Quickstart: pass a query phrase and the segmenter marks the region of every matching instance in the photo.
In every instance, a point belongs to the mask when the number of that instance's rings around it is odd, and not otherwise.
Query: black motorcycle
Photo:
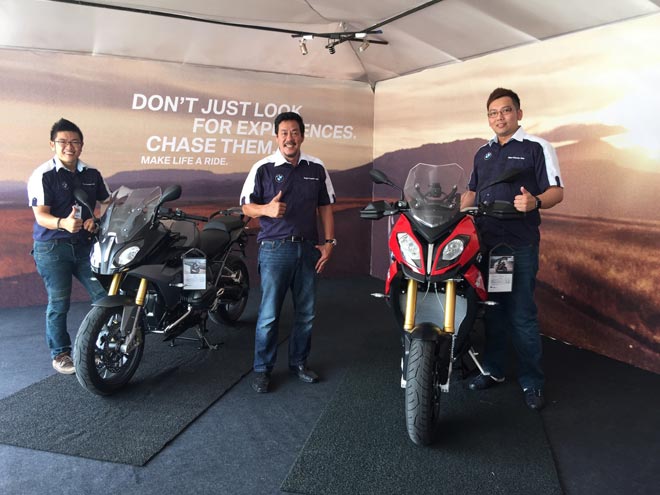
[[[91,253],[92,270],[108,291],[108,295],[95,303],[82,322],[75,340],[73,358],[78,380],[85,389],[98,395],[109,395],[126,385],[138,368],[144,349],[146,333],[161,334],[165,341],[172,341],[189,329],[195,328],[202,348],[214,347],[206,338],[208,317],[216,323],[234,323],[240,318],[246,306],[249,292],[249,274],[244,259],[248,236],[246,230],[248,218],[243,216],[239,207],[216,211],[208,217],[189,214],[179,209],[172,210],[161,206],[181,196],[181,186],[170,186],[163,193],[159,187],[132,190],[123,186],[112,194],[107,210],[98,222],[98,234]],[[92,211],[83,191],[75,190],[77,201]],[[206,223],[200,232],[197,221]]]

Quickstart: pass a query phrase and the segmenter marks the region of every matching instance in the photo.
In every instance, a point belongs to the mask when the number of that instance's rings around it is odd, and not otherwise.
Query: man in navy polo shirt
[[[89,205],[93,207],[97,201],[104,202],[109,198],[110,192],[100,173],[79,160],[83,146],[83,134],[76,124],[65,119],[61,119],[52,126],[50,136],[50,146],[55,156],[37,168],[28,180],[28,196],[35,218],[33,229],[33,254],[38,272],[43,279],[48,297],[48,304],[46,312],[46,339],[50,350],[53,368],[60,373],[72,375],[75,371],[71,357],[71,341],[67,329],[67,314],[69,310],[73,275],[80,281],[94,302],[104,296],[106,292],[93,274],[90,267],[91,234],[96,228],[90,212],[77,203],[73,193],[74,189],[80,188],[86,192]]]
[[[477,376],[469,385],[472,390],[485,389],[504,381],[504,366],[509,335],[518,358],[518,380],[524,392],[526,405],[531,409],[540,410],[545,404],[543,392],[544,376],[541,366],[541,344],[534,293],[539,260],[540,224],[541,220],[539,210],[553,207],[563,200],[563,186],[556,152],[547,141],[526,133],[519,123],[523,116],[518,95],[510,89],[496,88],[487,99],[487,118],[495,136],[476,153],[468,191],[462,197],[462,207],[498,200],[512,202],[516,209],[526,214],[518,219],[501,220],[490,217],[479,217],[478,222],[479,232],[489,254],[514,254],[514,272],[511,292],[493,293],[490,298],[498,302],[496,306],[488,308],[485,315],[486,344],[483,366],[485,373]],[[512,182],[491,185],[493,181],[510,171],[518,171]]]
[[[311,334],[315,312],[316,274],[323,270],[336,244],[334,236],[334,220],[332,206],[336,198],[330,178],[322,161],[301,152],[305,129],[302,117],[295,112],[285,112],[276,117],[274,125],[278,151],[258,162],[251,168],[242,190],[240,202],[246,215],[260,220],[261,229],[257,239],[260,245],[258,259],[261,280],[262,296],[256,328],[253,389],[260,394],[268,392],[271,373],[276,362],[279,317],[287,291],[291,289],[295,313],[294,326],[289,340],[288,361],[290,370],[306,383],[317,383],[319,376],[306,366],[311,346]],[[321,221],[324,236],[319,240],[317,229],[317,218]]]

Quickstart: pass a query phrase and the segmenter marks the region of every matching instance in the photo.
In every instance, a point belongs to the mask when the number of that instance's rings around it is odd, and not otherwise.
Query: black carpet
[[[244,376],[250,372],[253,358],[254,322],[246,322],[234,327],[221,330],[216,327],[207,334],[212,342],[220,339],[225,343],[217,350],[199,350],[197,342],[178,340],[172,348],[157,335],[147,335],[144,356],[136,374],[125,388],[110,397],[99,397],[83,389],[73,375],[53,375],[0,401],[0,443],[94,459],[141,466],[146,463]]]
[[[403,391],[399,385],[398,355],[394,350],[376,353],[351,368],[312,432],[281,488],[288,492],[319,495],[357,493],[364,495],[413,493],[420,494],[494,494],[533,493],[537,495],[562,493],[540,414],[526,409],[518,384],[509,382],[495,388],[477,393],[467,390],[465,381],[456,381],[443,397],[441,424],[435,444],[429,447],[417,447],[408,439],[405,425]]]

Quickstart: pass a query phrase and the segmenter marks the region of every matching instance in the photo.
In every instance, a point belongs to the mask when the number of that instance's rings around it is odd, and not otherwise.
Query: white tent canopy
[[[660,12],[660,0],[441,0],[432,2],[417,0],[244,0],[237,1],[181,0],[70,1],[65,0],[0,0],[0,48],[51,50],[137,58],[246,70],[310,76],[329,79],[362,81],[374,85],[379,81],[434,67],[458,62],[493,52],[619,21]],[[374,25],[380,32],[354,36],[349,33],[360,33]],[[305,34],[306,55],[302,55],[301,38],[294,33]],[[279,29],[285,32],[257,29],[244,25]],[[355,41],[343,41],[330,48],[331,44],[348,36]],[[330,37],[311,36],[315,33],[335,33]],[[367,47],[363,40],[373,40]]]

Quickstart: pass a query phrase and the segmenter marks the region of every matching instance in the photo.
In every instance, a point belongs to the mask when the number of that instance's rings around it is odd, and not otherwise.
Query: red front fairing
[[[466,266],[472,262],[479,252],[479,246],[478,237],[473,218],[468,216],[464,216],[451,232],[437,248],[434,256],[432,276],[440,275],[449,271],[459,266]],[[458,259],[449,265],[442,266],[441,261],[441,256],[443,248],[451,241],[460,236],[467,237],[469,240],[462,253]]]
[[[386,285],[386,293],[389,293],[391,281],[400,269],[400,265],[404,265],[418,275],[420,281],[431,280],[440,281],[445,274],[450,278],[460,274],[475,288],[480,298],[485,301],[487,295],[481,273],[474,265],[474,261],[480,250],[479,241],[473,218],[469,216],[465,216],[459,220],[453,229],[438,230],[439,234],[433,246],[434,252],[432,258],[432,269],[429,274],[427,268],[428,252],[429,246],[426,240],[413,231],[411,222],[405,215],[401,215],[393,227],[389,240],[389,247],[394,259],[388,270]],[[420,261],[422,267],[412,266],[404,260],[397,239],[397,233],[405,232],[417,243],[422,254]],[[448,264],[441,259],[442,251],[447,244],[459,236],[467,241],[459,258]]]
[[[397,234],[405,232],[413,238],[417,243],[421,252],[425,252],[422,249],[422,245],[419,241],[416,234],[413,231],[411,223],[404,215],[400,215],[392,230],[389,239],[389,247],[395,260],[400,263],[404,263],[404,258],[401,252],[397,238]],[[426,271],[424,265],[424,259],[421,260],[422,266],[420,268],[407,265],[417,273],[423,275]]]
[[[399,270],[398,262],[394,261],[390,264],[388,271],[385,288],[385,294],[390,294],[390,287],[392,279],[395,277]]]

